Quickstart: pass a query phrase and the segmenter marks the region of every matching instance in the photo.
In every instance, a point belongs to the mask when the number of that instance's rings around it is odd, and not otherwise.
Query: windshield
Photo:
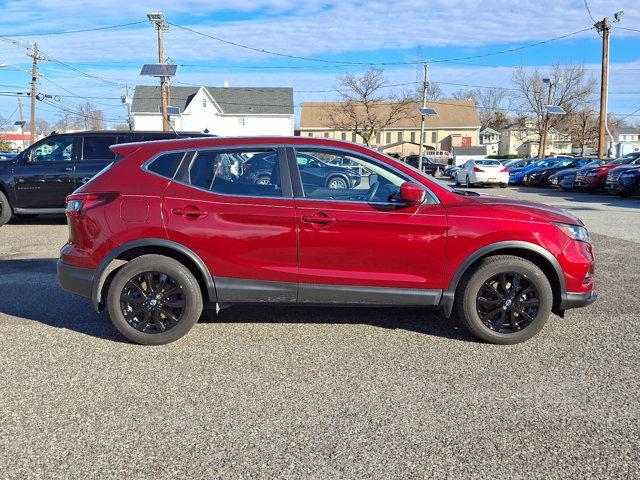
[[[640,155],[636,152],[634,153],[625,155],[609,162],[609,165],[620,165],[629,163],[635,159],[640,157]]]
[[[502,166],[502,164],[496,160],[475,160],[475,164],[481,166]]]

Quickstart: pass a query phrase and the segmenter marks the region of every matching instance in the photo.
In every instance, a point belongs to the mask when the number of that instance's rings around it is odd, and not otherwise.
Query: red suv
[[[447,318],[454,311],[473,334],[491,343],[508,344],[524,341],[539,332],[552,311],[562,316],[565,310],[594,302],[594,260],[587,230],[578,219],[563,211],[549,206],[452,190],[409,166],[370,149],[349,143],[320,138],[193,138],[113,146],[120,158],[66,199],[70,236],[58,263],[58,277],[64,289],[91,299],[97,311],[106,308],[117,329],[132,342],[160,345],[181,338],[196,323],[204,307],[244,303],[391,305],[439,307]],[[309,156],[330,166],[338,158],[357,168],[361,181],[354,185],[334,185],[329,182],[306,181]],[[243,175],[243,164],[266,153],[276,156],[268,181],[257,183]]]

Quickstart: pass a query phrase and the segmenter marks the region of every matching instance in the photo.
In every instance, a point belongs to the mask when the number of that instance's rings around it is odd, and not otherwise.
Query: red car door
[[[348,157],[351,162],[359,165],[362,176],[355,181],[356,185],[346,189],[333,189],[304,184],[296,173],[292,174],[296,196],[296,213],[299,231],[299,301],[305,302],[376,303],[437,304],[442,290],[445,252],[446,214],[442,205],[433,196],[420,206],[406,206],[398,203],[394,196],[402,183],[411,178],[378,160],[324,149],[299,148],[295,151],[290,150],[290,158],[301,153],[313,155],[329,164],[334,157]],[[303,190],[295,189],[296,181]],[[328,170],[327,175],[336,174]]]
[[[284,149],[243,147],[243,149],[225,149],[197,151],[182,163],[174,179],[165,190],[163,198],[163,212],[168,238],[189,248],[199,256],[208,267],[214,279],[218,302],[279,302],[295,302],[297,292],[297,264],[295,211],[288,174],[283,182],[279,163],[286,162]],[[269,184],[257,184],[254,177],[244,174],[242,164],[253,156],[271,150],[277,157]]]

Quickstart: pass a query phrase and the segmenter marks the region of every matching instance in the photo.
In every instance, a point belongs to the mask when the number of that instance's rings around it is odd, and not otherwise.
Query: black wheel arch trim
[[[214,280],[209,270],[199,256],[190,249],[179,243],[170,240],[159,238],[146,238],[136,240],[122,244],[111,251],[105,256],[96,270],[91,295],[91,300],[96,311],[101,311],[103,302],[102,295],[102,290],[105,282],[109,274],[127,261],[117,259],[119,256],[128,251],[136,248],[145,247],[158,247],[170,249],[186,256],[194,263],[204,279],[209,302],[217,302],[217,296]]]
[[[443,293],[441,300],[440,305],[446,317],[450,316],[453,308],[455,293],[459,283],[463,276],[471,266],[479,259],[489,254],[503,250],[515,249],[526,250],[542,256],[553,268],[556,274],[560,290],[558,298],[559,300],[556,310],[561,311],[565,310],[566,296],[566,282],[564,273],[558,261],[552,253],[539,245],[524,241],[502,241],[483,246],[468,256],[459,266],[451,280],[448,287]]]

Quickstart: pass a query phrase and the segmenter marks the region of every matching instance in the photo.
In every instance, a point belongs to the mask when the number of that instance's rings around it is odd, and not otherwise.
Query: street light
[[[562,107],[552,105],[552,92],[553,87],[563,82],[563,78],[560,76],[554,84],[550,78],[543,78],[541,82],[549,86],[548,95],[546,105],[544,105],[544,110],[546,114],[544,120],[543,131],[538,154],[538,158],[544,158],[546,149],[547,139],[547,134],[550,114],[564,114],[566,113]]]
[[[148,20],[155,23],[164,23],[164,13],[160,12],[151,12],[147,14]]]
[[[425,117],[430,116],[437,116],[437,111],[433,108],[424,106],[418,109],[421,116],[420,146],[419,147],[417,163],[416,164],[419,170],[422,170],[422,160],[424,141],[424,133]],[[426,99],[424,103],[426,104]]]
[[[0,68],[4,68],[11,67],[20,70],[29,74],[30,76],[32,72],[28,70],[18,66],[10,64],[4,63],[0,63]]]

